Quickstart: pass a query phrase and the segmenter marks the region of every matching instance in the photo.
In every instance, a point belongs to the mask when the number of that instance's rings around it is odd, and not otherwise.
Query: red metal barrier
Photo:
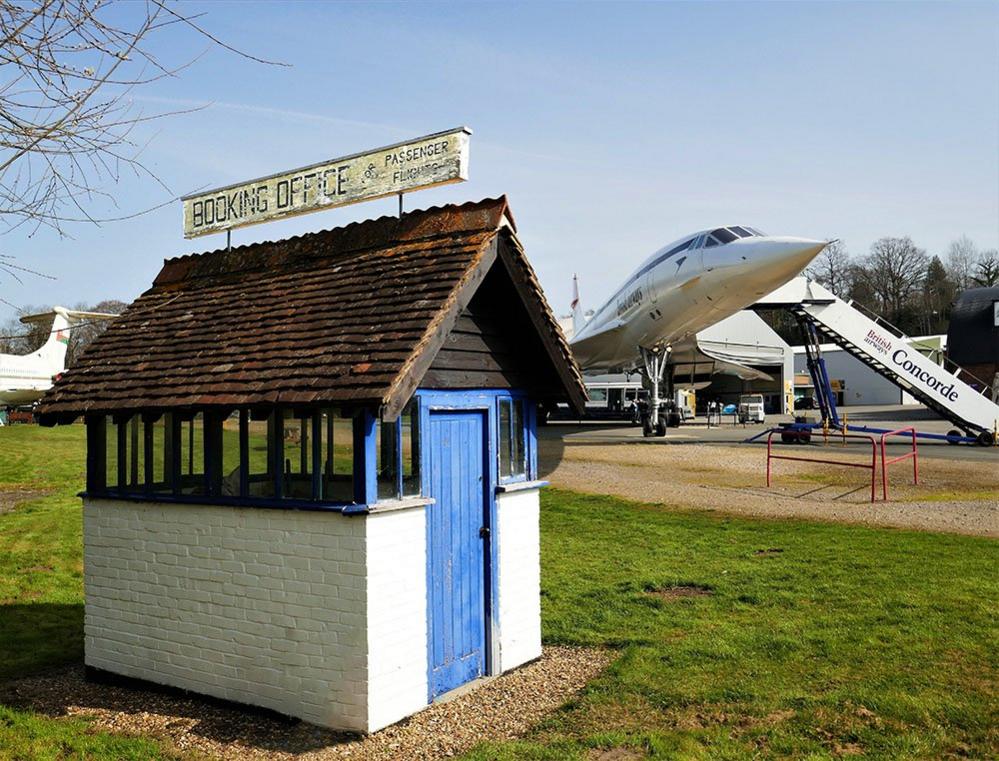
[[[882,478],[883,500],[888,501],[888,481],[887,466],[894,463],[910,458],[913,462],[913,474],[914,484],[918,484],[918,451],[915,427],[907,427],[881,434],[880,443],[882,467]],[[886,459],[886,450],[885,445],[887,437],[911,432],[911,449],[904,454],[890,460]]]
[[[772,455],[772,439],[777,430],[771,430],[768,436],[767,443],[767,465],[766,474],[768,488],[771,484],[771,460],[785,460],[818,463],[847,467],[861,468],[871,471],[871,503],[875,501],[876,497],[877,449],[877,443],[873,435],[867,434],[842,434],[843,439],[854,439],[868,441],[872,446],[871,463],[867,464],[824,459],[809,458],[785,455]]]

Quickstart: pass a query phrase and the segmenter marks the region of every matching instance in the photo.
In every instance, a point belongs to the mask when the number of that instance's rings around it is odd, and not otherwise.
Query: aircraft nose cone
[[[775,243],[775,249],[771,259],[782,264],[794,269],[795,273],[800,272],[830,243],[826,241],[821,241],[803,238],[788,238]]]
[[[781,284],[799,274],[827,246],[828,242],[804,238],[783,237],[759,240],[754,256],[750,257],[757,272],[771,281]]]
[[[739,277],[731,279],[731,287],[757,295],[768,293],[800,274],[817,255],[828,245],[828,241],[791,237],[748,238],[728,247],[733,249],[731,262],[739,273]]]

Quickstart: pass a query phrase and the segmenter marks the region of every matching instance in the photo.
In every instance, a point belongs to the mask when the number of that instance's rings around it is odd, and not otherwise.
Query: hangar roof
[[[152,287],[124,311],[43,398],[38,411],[43,422],[54,423],[84,413],[271,404],[350,403],[383,405],[386,418],[393,419],[415,390],[475,292],[494,265],[507,272],[551,363],[545,375],[560,380],[556,395],[581,408],[585,398],[581,375],[521,246],[505,197],[411,212],[290,238],[166,260]]]
[[[948,332],[947,356],[959,365],[973,365],[999,363],[999,325],[996,321],[995,303],[999,302],[999,287],[980,287],[966,290],[960,293],[951,311]]]

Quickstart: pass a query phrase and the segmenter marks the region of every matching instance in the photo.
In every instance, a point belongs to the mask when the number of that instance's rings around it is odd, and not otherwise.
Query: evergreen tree
[[[949,317],[957,289],[946,268],[938,256],[933,256],[927,268],[923,286],[922,303],[916,313],[921,318],[923,325],[923,332],[930,334],[944,332],[949,322]]]

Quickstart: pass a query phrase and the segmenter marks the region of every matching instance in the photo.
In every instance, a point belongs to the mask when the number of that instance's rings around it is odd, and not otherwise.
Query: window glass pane
[[[738,226],[733,227],[729,229],[740,237],[752,237],[752,233],[748,231],[748,230]]]
[[[513,401],[513,427],[512,470],[512,475],[517,476],[526,474],[525,446],[525,423],[524,404],[523,400],[518,399]]]
[[[391,499],[399,496],[399,488],[397,480],[398,428],[398,421],[389,423],[378,420],[376,424],[376,432],[378,444],[378,448],[376,461],[377,473],[378,495],[379,499]]]
[[[105,483],[107,490],[113,490],[117,489],[118,483],[118,436],[117,429],[112,416],[109,415],[104,417],[105,434],[105,466],[106,470]]]
[[[694,242],[694,239],[691,239],[675,247],[668,252],[667,256],[671,256],[675,254],[683,251],[691,247]]]
[[[419,495],[421,492],[420,473],[419,405],[415,399],[410,401],[404,409],[401,418],[401,439],[403,474],[403,496]]]
[[[179,475],[177,489],[180,494],[189,495],[203,495],[205,491],[204,464],[204,418],[202,413],[198,413],[192,418],[181,420],[178,427],[180,440],[179,450],[180,454],[178,466]]]
[[[274,482],[273,465],[275,458],[274,450],[276,445],[275,414],[273,410],[267,411],[252,410],[248,424],[248,483],[249,497],[261,498],[274,496]]]
[[[713,236],[708,236],[704,245],[705,248],[717,246],[720,244]]]
[[[320,419],[320,428],[322,440],[322,500],[332,502],[353,502],[353,418],[339,410],[328,409],[321,412]]]
[[[311,412],[287,409],[283,411],[284,419],[284,477],[282,491],[282,498],[306,500],[312,499],[311,432]]]
[[[219,493],[223,496],[240,496],[240,414],[237,410],[221,422],[221,462],[220,475],[221,481]]]
[[[719,228],[711,232],[712,236],[716,238],[724,244],[729,243],[737,239],[738,236],[725,228]]]
[[[507,477],[512,474],[511,465],[511,434],[512,400],[508,399],[501,399],[499,403],[499,472],[500,478]]]

